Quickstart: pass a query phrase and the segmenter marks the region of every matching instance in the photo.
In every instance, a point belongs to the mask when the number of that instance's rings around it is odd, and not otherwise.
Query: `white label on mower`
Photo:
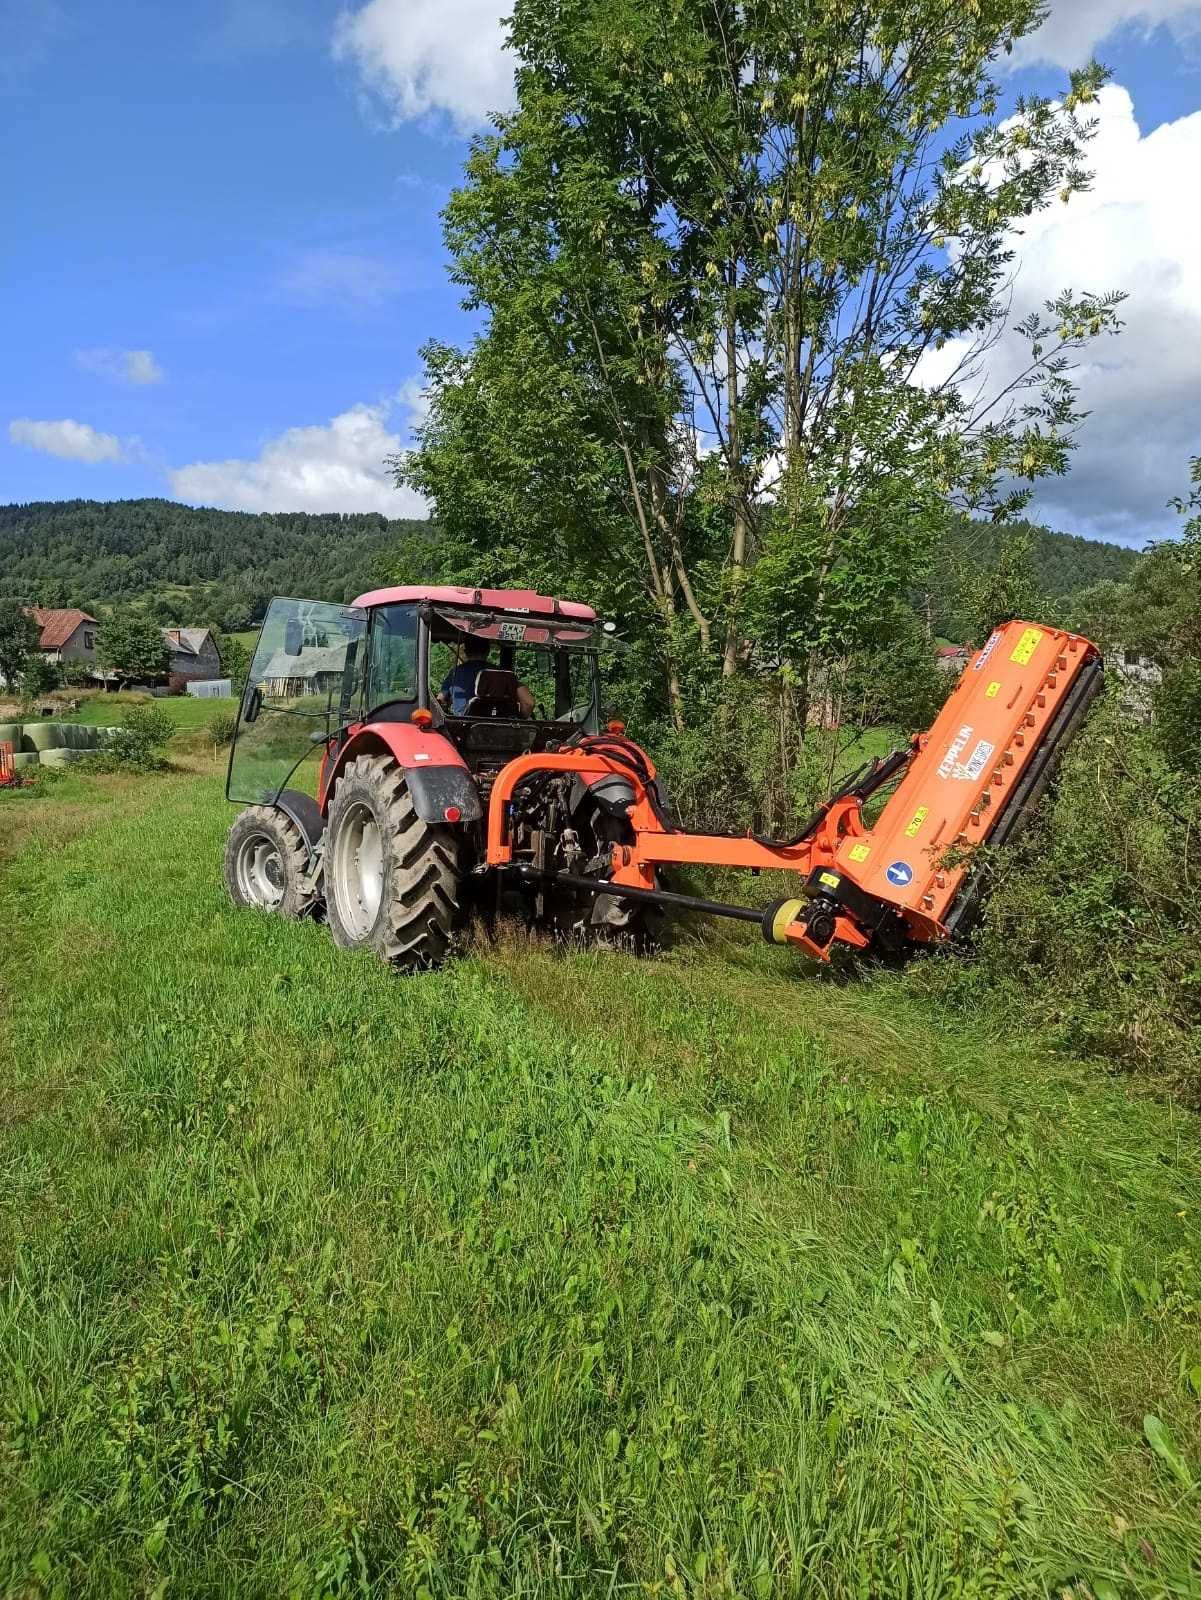
[[[991,635],[973,665],[973,671],[980,671],[988,661],[1000,640],[1001,636],[1000,630],[996,630]]]
[[[527,625],[522,623],[506,622],[501,622],[498,627],[498,637],[499,641],[518,642],[524,640],[527,630]]]
[[[977,781],[995,750],[994,744],[986,740],[979,740],[966,761],[961,762],[958,758],[971,734],[971,727],[964,727],[952,743],[938,770],[940,776],[957,781]]]
[[[962,776],[965,780],[975,781],[980,777],[986,765],[994,753],[994,744],[980,739],[961,771],[957,769],[954,775],[957,779]]]
[[[949,779],[955,772],[959,757],[971,736],[973,728],[969,725],[963,725],[952,741],[937,770],[940,777]]]

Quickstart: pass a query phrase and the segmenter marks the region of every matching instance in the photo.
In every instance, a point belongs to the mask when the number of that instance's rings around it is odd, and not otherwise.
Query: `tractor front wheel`
[[[457,841],[448,826],[426,823],[418,817],[402,769],[387,756],[371,755],[351,760],[339,780],[329,812],[325,872],[328,924],[336,943],[345,948],[371,947],[384,960],[401,970],[418,970],[438,965],[447,954],[459,908],[460,879]]]
[[[252,806],[241,812],[232,825],[226,845],[224,871],[228,891],[236,905],[271,911],[294,921],[316,910],[319,899],[308,878],[309,850],[299,828],[285,813],[268,806]]]

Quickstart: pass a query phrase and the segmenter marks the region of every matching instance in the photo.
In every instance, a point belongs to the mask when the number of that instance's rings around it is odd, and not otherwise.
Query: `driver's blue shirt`
[[[442,683],[441,695],[449,697],[451,714],[460,716],[464,714],[473,696],[476,682],[481,671],[486,670],[488,664],[486,660],[464,661],[451,670]]]

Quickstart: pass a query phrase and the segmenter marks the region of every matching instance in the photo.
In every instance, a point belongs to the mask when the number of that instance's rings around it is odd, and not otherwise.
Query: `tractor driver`
[[[476,682],[480,673],[488,666],[489,640],[470,634],[462,644],[462,659],[453,667],[444,680],[437,696],[438,702],[454,716],[463,716],[475,693]],[[534,696],[524,684],[519,684],[516,693],[519,714],[526,719],[531,718],[535,707]]]

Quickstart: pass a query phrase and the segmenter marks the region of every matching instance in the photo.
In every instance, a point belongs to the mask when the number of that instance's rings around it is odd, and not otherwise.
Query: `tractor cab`
[[[291,782],[324,806],[344,752],[367,735],[394,752],[405,736],[436,736],[449,749],[400,754],[405,768],[453,764],[471,771],[484,798],[496,771],[516,755],[542,751],[599,728],[599,657],[615,647],[612,624],[603,624],[589,607],[524,591],[401,587],[372,591],[347,606],[281,597],[271,602],[250,668],[231,756],[227,793],[236,802],[273,805]],[[317,748],[325,755],[321,763],[302,764]]]

